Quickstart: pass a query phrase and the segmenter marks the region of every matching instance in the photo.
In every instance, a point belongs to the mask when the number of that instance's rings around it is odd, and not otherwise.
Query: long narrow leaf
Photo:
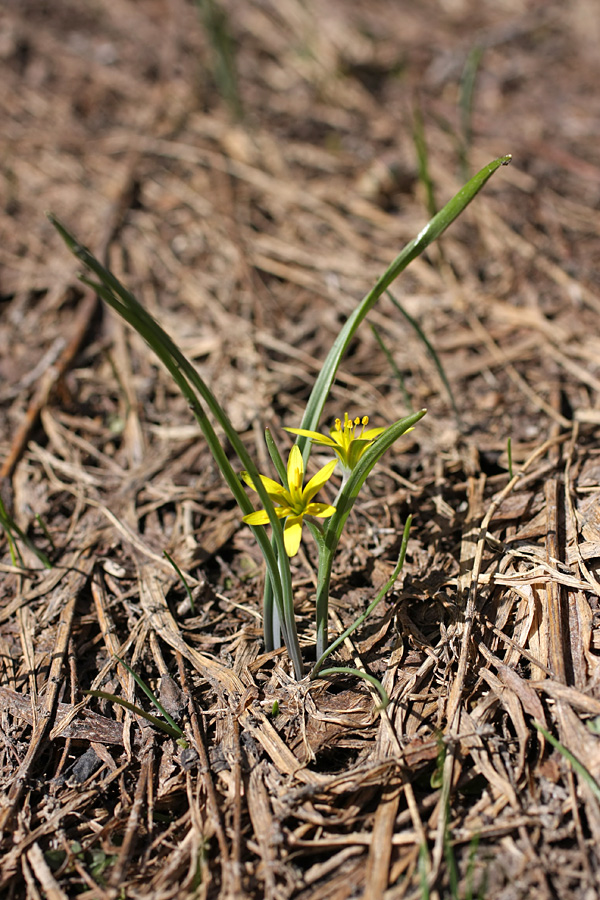
[[[386,344],[376,326],[371,323],[370,326],[375,338],[386,358],[398,383],[406,404],[409,409],[413,408],[413,404],[405,383],[403,376],[394,359],[392,353]]]
[[[453,392],[440,359],[435,349],[429,340],[418,322],[400,303],[389,290],[386,293],[394,305],[411,326],[425,347],[433,362],[448,394],[455,416],[458,428],[462,432],[462,424],[460,414],[454,396]]]
[[[243,466],[251,475],[272,527],[277,554],[273,550],[264,529],[260,527],[252,529],[265,559],[277,603],[281,611],[284,638],[298,678],[303,677],[303,667],[294,614],[290,567],[285,551],[282,526],[274,511],[274,507],[251,458],[225,412],[193,366],[167,334],[137,300],[108,269],[103,266],[53,215],[48,217],[71,251],[100,281],[94,282],[81,275],[81,280],[90,286],[144,338],[168,370],[190,405],[226,481],[241,509],[246,514],[252,512],[253,507],[229,461],[198,397],[200,395],[227,436]]]
[[[329,519],[324,532],[325,544],[329,547],[336,545],[355,500],[364,483],[376,464],[399,437],[411,429],[426,414],[427,410],[423,409],[396,422],[382,433],[364,453],[359,462],[350,475],[336,502],[336,513]]]
[[[399,557],[396,565],[392,574],[386,583],[366,609],[339,637],[335,639],[332,643],[317,661],[310,675],[311,680],[318,677],[319,671],[325,661],[337,648],[344,641],[368,618],[377,606],[393,587],[403,567],[407,550],[409,534],[413,516],[409,515],[405,524]]]
[[[343,528],[361,487],[377,462],[397,439],[416,424],[425,414],[426,410],[422,410],[393,424],[367,449],[348,479],[336,501],[336,513],[330,518],[318,543],[319,549],[319,563],[316,602],[316,654],[318,660],[325,651],[328,634],[328,619],[329,589],[334,556]]]
[[[139,688],[145,693],[147,697],[164,717],[173,729],[180,732],[180,737],[184,733],[175,721],[165,709],[158,699],[137,673],[121,658],[115,654],[115,658],[121,663],[134,679]]]
[[[379,709],[383,710],[389,705],[389,697],[385,689],[379,680],[374,676],[366,672],[350,667],[341,666],[321,670],[317,677],[324,678],[342,674],[354,675],[367,681],[377,690],[380,695],[382,700]]]
[[[15,533],[22,543],[26,545],[35,555],[45,568],[52,569],[52,565],[46,554],[39,550],[8,513],[2,500],[0,497],[0,527],[4,530],[9,546],[14,565],[17,564],[17,555],[21,564],[24,565],[15,536]]]
[[[301,428],[314,431],[317,427],[327,398],[341,360],[359,325],[374,306],[385,290],[389,287],[402,271],[445,231],[473,199],[498,168],[509,163],[512,157],[508,155],[492,161],[482,169],[430,220],[417,237],[408,243],[379,279],[373,288],[368,292],[348,319],[335,340],[311,393],[304,415]],[[307,438],[300,436],[297,441],[306,462],[308,455]]]
[[[430,216],[435,216],[437,209],[433,185],[429,170],[428,152],[422,115],[419,106],[414,108],[413,117],[413,140],[417,156],[419,180],[424,188],[427,211]]]
[[[541,725],[538,721],[534,720],[533,725],[545,738],[553,747],[559,751],[581,778],[585,781],[592,792],[595,796],[597,801],[600,802],[600,785],[584,764],[562,743]]]
[[[168,561],[174,569],[182,583],[187,594],[192,615],[195,615],[195,605],[192,593],[187,581],[181,570],[175,561],[167,551],[163,549],[163,555]]]
[[[117,704],[125,708],[146,720],[155,727],[161,730],[170,736],[181,741],[183,733],[179,727],[174,728],[169,724],[148,713],[139,707],[122,698],[110,693],[98,690],[91,690],[89,691],[83,691],[85,695],[92,696],[96,698],[104,699]]]

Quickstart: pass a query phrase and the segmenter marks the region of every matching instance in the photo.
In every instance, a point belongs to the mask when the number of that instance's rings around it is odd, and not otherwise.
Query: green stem
[[[421,410],[389,426],[365,452],[352,472],[336,500],[336,513],[329,519],[319,544],[319,567],[316,602],[317,660],[324,653],[327,642],[328,610],[330,578],[335,554],[345,523],[365,481],[377,462],[400,436],[412,428],[425,414],[427,410]]]
[[[316,658],[321,659],[328,641],[328,613],[330,584],[333,561],[337,544],[337,539],[331,547],[327,547],[324,542],[319,548],[319,563],[316,599]]]
[[[399,556],[396,566],[390,578],[364,612],[322,653],[317,652],[317,661],[310,675],[311,680],[319,676],[319,671],[325,660],[329,656],[368,618],[380,602],[391,590],[403,567],[407,550],[409,535],[412,522],[412,515],[409,515],[405,524]]]

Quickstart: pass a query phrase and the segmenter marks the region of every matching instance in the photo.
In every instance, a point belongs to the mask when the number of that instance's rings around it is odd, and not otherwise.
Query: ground
[[[369,898],[592,898],[600,896],[600,624],[599,403],[600,13],[594,0],[519,2],[515,0],[277,0],[93,0],[4,0],[0,33],[1,174],[0,323],[1,594],[0,893],[8,898]],[[381,427],[426,406],[428,414],[377,464],[348,521],[333,568],[329,628],[332,637],[353,622],[392,575],[408,514],[414,515],[403,573],[372,615],[337,651],[336,660],[379,677],[391,699],[384,711],[366,681],[353,676],[297,681],[285,650],[265,651],[262,623],[263,561],[185,400],[148,346],[77,278],[80,268],[45,215],[50,210],[121,279],[175,340],[223,405],[261,471],[274,475],[263,438],[266,426],[286,453],[315,380],[341,325],[397,254],[477,170],[504,154],[512,154],[450,228],[394,282],[352,340],[322,417],[323,430],[347,411]],[[314,659],[315,548],[308,536],[291,565],[300,640],[307,663]],[[103,690],[152,711],[151,703],[117,656],[142,678],[181,723],[188,749],[129,709],[84,691]],[[193,596],[191,600],[164,552],[176,562]],[[328,457],[313,451],[311,472]]]

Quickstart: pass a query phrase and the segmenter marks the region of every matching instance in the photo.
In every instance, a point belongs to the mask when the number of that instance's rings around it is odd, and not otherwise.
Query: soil
[[[600,13],[594,0],[482,0],[245,0],[93,0],[5,0],[0,16],[0,461],[0,699],[0,894],[8,898],[250,898],[318,900],[484,897],[499,900],[600,897],[600,449],[600,140]],[[330,592],[330,638],[342,633],[381,591],[396,565],[407,515],[414,516],[404,569],[373,614],[335,651],[334,661],[379,678],[391,700],[384,710],[370,682],[350,674],[309,680],[315,641],[316,548],[308,533],[292,565],[295,607],[308,676],[298,682],[285,649],[267,651],[263,640],[263,561],[185,400],[150,348],[77,277],[81,268],[44,213],[50,211],[119,278],[168,332],[222,404],[260,471],[275,477],[263,435],[268,426],[285,456],[318,373],[345,319],[401,250],[477,170],[504,154],[513,154],[450,228],[405,270],[358,330],[343,360],[319,426],[326,432],[347,411],[379,428],[426,406],[428,414],[385,455],[360,494],[340,541]],[[131,671],[154,692],[185,733],[186,747],[128,707],[86,691],[101,691],[159,715]],[[309,472],[328,461],[326,448],[314,447]]]

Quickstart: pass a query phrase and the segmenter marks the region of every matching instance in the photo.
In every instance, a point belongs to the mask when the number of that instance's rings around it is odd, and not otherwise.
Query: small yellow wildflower
[[[330,437],[310,430],[289,428],[283,429],[291,433],[308,437],[315,443],[330,447],[336,454],[346,472],[352,471],[364,453],[379,435],[383,433],[386,429],[382,427],[365,430],[369,422],[368,415],[361,418],[357,417],[352,421],[345,412],[343,424],[339,418],[335,420],[335,425],[330,431]],[[360,432],[356,433],[359,426],[363,426]]]
[[[335,507],[324,503],[313,503],[312,499],[328,480],[337,464],[337,460],[333,460],[316,473],[303,489],[304,471],[304,463],[298,446],[294,445],[291,449],[288,460],[287,470],[289,490],[267,476],[259,475],[275,507],[275,512],[278,518],[286,518],[284,526],[284,543],[287,554],[292,558],[298,551],[301,539],[303,520],[305,515],[327,518],[335,514]],[[265,525],[270,522],[266,510],[260,510],[243,517],[243,521],[250,525]],[[257,489],[249,474],[245,471],[240,474],[242,478],[253,490]]]

